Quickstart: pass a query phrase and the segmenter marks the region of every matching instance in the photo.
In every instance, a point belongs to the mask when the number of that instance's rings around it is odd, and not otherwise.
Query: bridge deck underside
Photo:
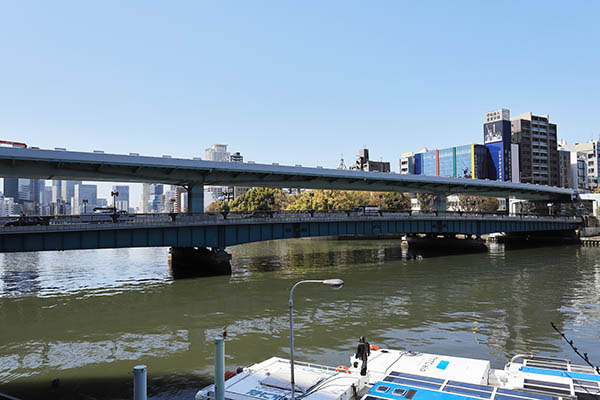
[[[111,229],[50,230],[37,232],[22,231],[4,232],[0,231],[0,252],[15,252],[136,247],[211,247],[224,249],[229,246],[253,242],[293,238],[333,236],[342,235],[365,235],[423,233],[442,234],[446,233],[479,235],[497,232],[536,232],[573,230],[579,227],[578,223],[573,221],[530,220],[458,220],[446,219],[440,220],[413,219],[409,220],[386,220],[295,222],[256,222],[185,226],[164,226],[144,227],[122,226],[127,224],[117,224]]]

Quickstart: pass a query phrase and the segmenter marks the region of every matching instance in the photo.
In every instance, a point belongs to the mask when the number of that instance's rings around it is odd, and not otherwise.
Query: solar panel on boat
[[[456,386],[457,387],[461,387],[480,390],[483,391],[493,392],[493,387],[489,386],[474,384],[462,382],[454,381],[448,381],[448,385]]]
[[[432,383],[414,379],[403,378],[391,376],[387,376],[389,377],[384,378],[384,381],[394,383],[421,388],[428,389],[438,390],[441,388],[441,384]]]
[[[443,390],[445,392],[457,394],[467,396],[474,398],[483,399],[490,399],[492,394],[491,392],[485,392],[477,390],[458,387],[452,386],[445,386]]]
[[[524,379],[524,383],[523,388],[548,392],[564,395],[571,395],[570,385],[562,383],[537,380],[529,379]]]
[[[412,379],[435,383],[439,383],[441,385],[445,380],[443,379],[424,376],[405,373],[400,372],[396,371],[392,371],[389,376],[395,376]]]
[[[496,395],[493,399],[504,400],[514,400],[515,398],[524,399],[552,400],[556,400],[557,397],[550,395],[536,394],[532,393],[528,393],[507,389],[499,388]]]

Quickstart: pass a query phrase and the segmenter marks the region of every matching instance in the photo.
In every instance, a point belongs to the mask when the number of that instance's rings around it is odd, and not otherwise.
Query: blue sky
[[[305,1],[195,1],[11,2],[0,2],[0,137],[46,148],[65,147],[69,149],[189,157],[204,156],[204,149],[214,143],[227,143],[232,151],[239,151],[250,161],[337,167],[341,152],[350,163],[364,144],[370,148],[372,158],[390,160],[395,170],[401,152],[418,150],[424,146],[437,148],[482,141],[483,112],[502,107],[510,109],[513,115],[528,111],[549,116],[558,125],[559,139],[582,142],[600,136],[597,117],[600,104],[598,2],[505,1],[501,2]]]

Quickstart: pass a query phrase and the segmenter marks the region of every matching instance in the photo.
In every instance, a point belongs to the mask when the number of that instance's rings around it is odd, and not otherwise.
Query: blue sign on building
[[[488,174],[489,178],[501,181],[511,181],[511,124],[509,120],[502,119],[492,122],[484,123],[484,142],[489,151],[490,159],[488,162]]]

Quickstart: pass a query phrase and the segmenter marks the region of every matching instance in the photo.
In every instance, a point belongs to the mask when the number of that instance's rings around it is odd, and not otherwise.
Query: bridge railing
[[[109,229],[138,225],[147,227],[171,225],[221,224],[238,224],[243,221],[253,223],[276,222],[294,222],[329,221],[354,219],[367,220],[395,220],[399,218],[406,219],[435,219],[439,220],[463,218],[467,220],[477,219],[494,220],[549,220],[576,223],[581,223],[581,217],[574,216],[538,215],[508,215],[504,213],[462,212],[429,213],[406,210],[383,210],[367,213],[353,210],[349,211],[318,212],[314,211],[302,212],[285,212],[257,211],[245,213],[201,213],[193,215],[172,213],[166,214],[92,214],[76,215],[0,217],[0,232],[17,231],[71,230],[76,229],[92,230]]]

